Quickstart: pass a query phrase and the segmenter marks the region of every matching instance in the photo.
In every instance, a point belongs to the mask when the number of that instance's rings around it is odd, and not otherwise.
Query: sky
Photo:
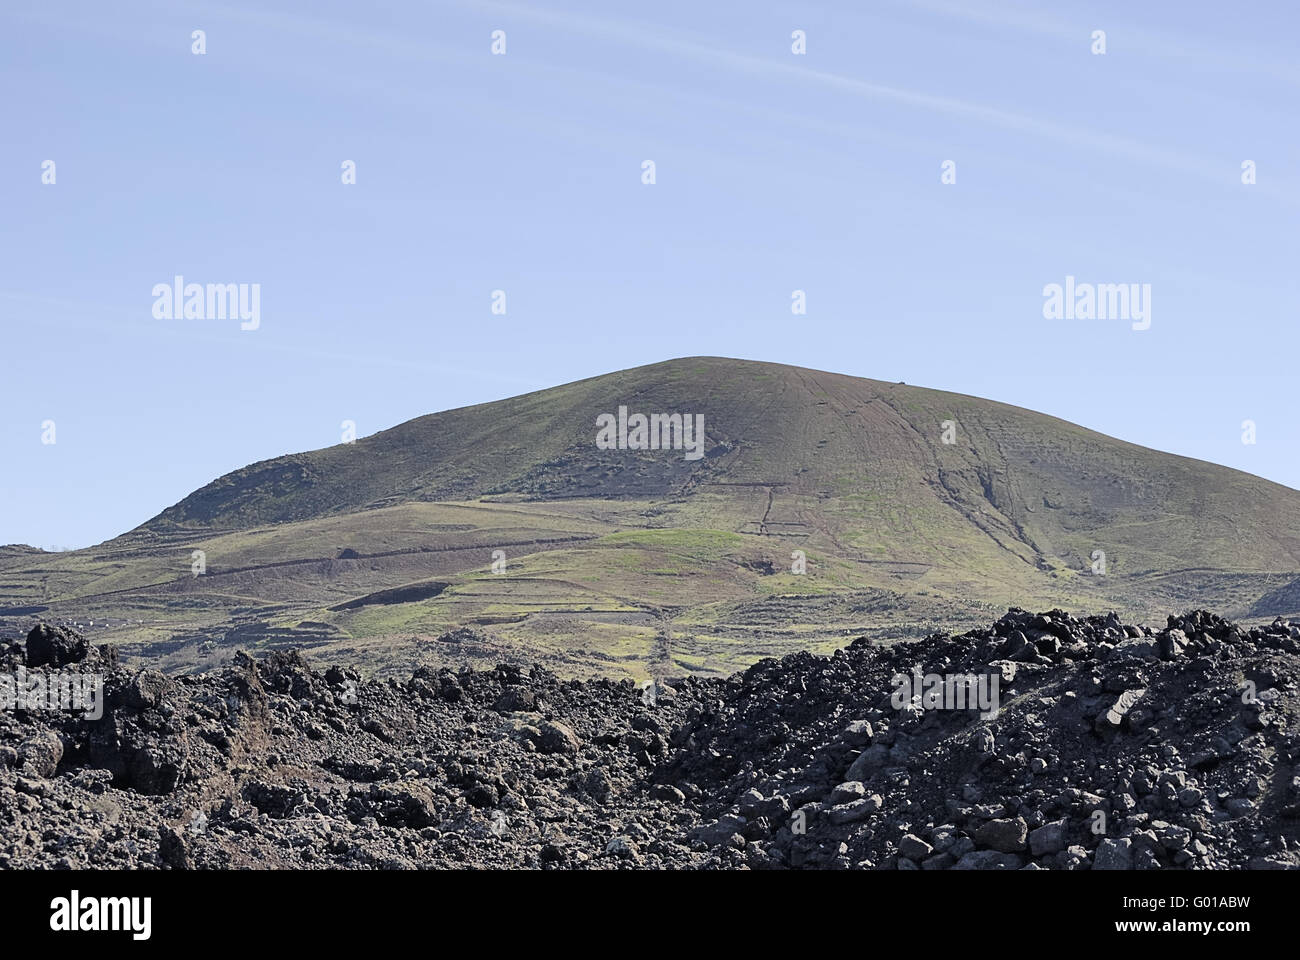
[[[345,419],[363,436],[415,417],[675,357],[717,355],[779,362],[987,397],[1051,414],[1134,443],[1239,468],[1300,489],[1295,365],[1300,275],[1300,64],[1293,55],[1300,8],[1274,0],[1020,3],[989,0],[526,2],[62,2],[7,0],[0,7],[0,541],[62,550],[96,544],[131,529],[216,477],[258,460],[339,443]],[[1127,317],[1046,316],[1044,288],[1067,280],[1149,289],[1149,328]],[[161,316],[156,286],[185,283],[259,285],[257,329],[226,316]],[[804,291],[806,314],[792,313],[793,291]]]

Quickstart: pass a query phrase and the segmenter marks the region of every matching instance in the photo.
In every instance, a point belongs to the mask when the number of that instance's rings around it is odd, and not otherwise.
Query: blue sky
[[[1053,414],[1128,441],[1233,466],[1300,488],[1300,426],[1295,422],[1300,192],[1300,68],[1293,51],[1300,13],[1280,2],[1027,3],[945,0],[666,2],[213,3],[8,0],[0,9],[0,326],[5,359],[0,402],[0,543],[84,547],[130,529],[215,477],[256,460],[337,443],[343,419],[365,435],[420,415],[678,356],[709,354],[776,361],[984,396]],[[236,320],[155,320],[151,288],[180,274],[193,283],[260,283],[261,328],[243,332]],[[1045,320],[1042,287],[1070,275],[1082,282],[1151,284],[1151,329],[1135,332],[1125,320]],[[806,290],[808,315],[791,315],[792,290]],[[806,31],[807,54],[791,53],[791,31]],[[506,316],[489,312],[495,289],[507,293]],[[491,54],[492,31],[506,31],[506,55]],[[1257,443],[1242,444],[1242,420],[1256,421]],[[341,184],[342,161],[356,162],[356,184]],[[1093,30],[1106,31],[1106,54],[1091,53]],[[206,31],[206,54],[192,53],[193,30]],[[656,162],[656,184],[641,183],[645,159]],[[1244,160],[1256,163],[1256,184],[1241,183]],[[55,160],[56,183],[42,184],[43,161]],[[956,184],[940,183],[946,160],[956,163]],[[44,421],[55,421],[56,443],[42,443]]]

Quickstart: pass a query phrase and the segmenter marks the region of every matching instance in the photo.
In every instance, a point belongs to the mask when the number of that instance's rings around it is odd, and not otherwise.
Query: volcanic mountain
[[[769,363],[688,357],[622,371],[504,400],[425,416],[352,443],[257,463],[217,479],[128,534],[91,549],[57,554],[0,549],[0,617],[59,616],[170,669],[187,669],[228,656],[229,647],[328,646],[330,657],[382,672],[426,664],[526,654],[563,672],[632,676],[726,672],[797,648],[827,651],[858,635],[895,639],[972,626],[1011,605],[1091,613],[1120,608],[1129,618],[1201,605],[1247,621],[1300,612],[1300,492],[1235,470],[1142,448],[1021,408],[967,396]],[[656,427],[652,449],[639,417]]]

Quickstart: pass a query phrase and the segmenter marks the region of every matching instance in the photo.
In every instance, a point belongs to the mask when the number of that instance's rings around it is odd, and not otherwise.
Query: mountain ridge
[[[358,440],[354,445],[341,444],[267,459],[221,476],[144,523],[138,529],[155,529],[169,522],[178,524],[202,515],[194,506],[231,486],[236,478],[272,483],[297,480],[313,485],[319,482],[320,459],[337,461],[377,450],[386,460],[383,466],[397,467],[390,444],[400,441],[404,451],[411,440],[421,440],[420,431],[503,409],[508,406],[526,405],[555,396],[557,391],[568,391],[618,380],[629,375],[667,373],[686,364],[705,364],[762,370],[785,370],[798,374],[852,381],[880,389],[923,392],[936,398],[947,398],[954,408],[973,403],[1004,412],[1008,416],[1030,416],[1064,431],[1084,433],[1093,440],[1127,449],[1132,455],[1164,457],[1188,470],[1226,471],[1225,476],[1270,487],[1280,493],[1299,494],[1287,486],[1242,471],[1194,458],[1154,450],[1098,432],[1066,420],[1014,405],[958,393],[758,361],[744,361],[710,357],[687,357],[591,377],[521,395],[424,415]],[[431,499],[457,499],[468,493],[481,496],[524,492],[506,483],[476,483],[468,480],[458,483],[443,481],[434,490],[402,490],[394,484],[369,501],[335,499],[328,512],[341,513],[356,507],[375,508],[413,494],[432,494]],[[571,442],[591,444],[597,429],[576,416],[570,420],[583,428],[574,432]],[[314,514],[309,511],[293,515],[272,516],[271,522],[297,520]],[[717,431],[716,421],[725,417],[706,421],[706,427]],[[1300,561],[1300,546],[1290,559]],[[621,490],[606,491],[607,495],[620,496]],[[580,490],[566,496],[581,496]],[[790,482],[788,474],[779,482]],[[610,405],[619,398],[610,396]]]

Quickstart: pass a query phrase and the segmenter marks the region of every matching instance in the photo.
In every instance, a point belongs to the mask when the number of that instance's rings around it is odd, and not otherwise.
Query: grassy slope
[[[1300,493],[1236,471],[1140,448],[1040,414],[970,397],[771,364],[695,357],[629,370],[511,399],[424,417],[355,443],[259,463],[217,480],[117,541],[66,555],[0,550],[0,605],[49,604],[53,612],[109,625],[106,636],[140,644],[252,617],[286,627],[307,620],[340,630],[335,650],[380,668],[473,653],[412,641],[463,623],[485,625],[498,643],[485,657],[525,646],[573,672],[720,671],[799,646],[824,648],[856,633],[893,634],[973,623],[1007,603],[1152,612],[1163,605],[1202,602],[1239,615],[1284,612],[1257,608],[1263,595],[1290,604],[1300,563]],[[692,463],[671,452],[598,451],[594,445],[596,417],[624,404],[633,411],[704,413],[710,455]],[[427,580],[450,584],[434,599],[330,611],[340,601]],[[208,575],[190,577],[191,551],[206,551]],[[795,548],[810,556],[807,576],[788,573]],[[1091,552],[1107,553],[1108,576],[1088,574]],[[956,420],[956,444],[941,443],[941,421]],[[488,571],[497,548],[509,558],[504,576]],[[168,654],[173,667],[196,662],[191,650]]]

